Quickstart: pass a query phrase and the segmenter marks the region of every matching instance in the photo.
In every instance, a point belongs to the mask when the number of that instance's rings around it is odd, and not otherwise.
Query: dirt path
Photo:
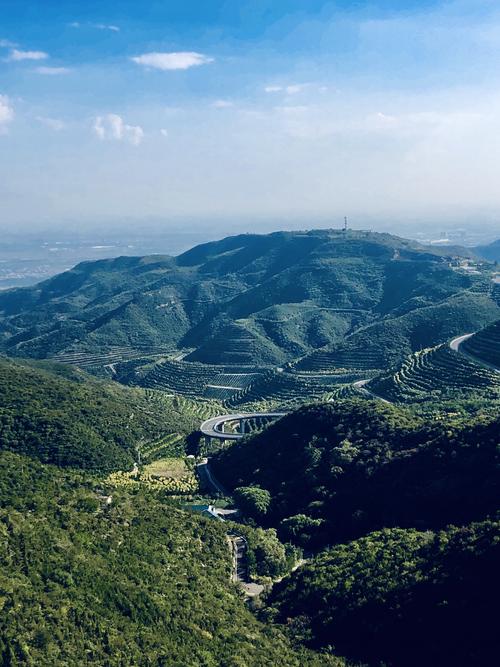
[[[259,595],[264,589],[263,585],[249,581],[248,573],[246,563],[246,557],[248,546],[245,538],[235,533],[230,533],[226,536],[230,544],[233,562],[231,581],[240,585],[246,596],[250,598]]]

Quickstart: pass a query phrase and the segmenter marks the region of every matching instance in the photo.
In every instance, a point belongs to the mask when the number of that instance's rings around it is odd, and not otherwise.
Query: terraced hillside
[[[319,400],[328,400],[333,393],[337,393],[340,387],[347,386],[364,376],[354,372],[322,373],[313,373],[297,372],[293,369],[286,370],[280,369],[262,376],[253,383],[244,391],[226,402],[232,407],[246,410],[266,408],[291,407],[310,401]]]
[[[388,361],[378,348],[368,346],[364,349],[360,349],[355,347],[351,348],[346,346],[337,350],[321,350],[314,352],[300,360],[295,366],[297,370],[301,371],[321,373],[329,373],[333,368],[344,369],[357,370],[362,372],[364,376],[377,372],[377,370],[387,365]]]
[[[116,365],[127,361],[140,360],[142,365],[149,360],[164,356],[166,352],[170,351],[160,347],[148,346],[141,348],[132,348],[128,346],[110,346],[107,350],[103,350],[97,353],[94,353],[83,350],[74,351],[70,350],[63,351],[57,354],[53,357],[54,361],[78,367],[90,373],[112,377],[116,374]]]
[[[398,366],[406,356],[421,349],[434,346],[466,331],[474,330],[490,323],[483,318],[485,313],[500,313],[498,286],[489,281],[478,281],[468,290],[437,303],[424,302],[417,308],[407,303],[374,323],[359,328],[346,336],[342,342],[307,355],[297,365],[298,369],[324,371],[339,368],[364,371],[367,378],[381,370]]]
[[[259,378],[266,371],[252,366],[219,366],[166,359],[154,364],[144,372],[140,369],[135,375],[129,376],[129,381],[144,387],[160,390],[194,398],[199,397],[224,401],[241,392]]]
[[[238,365],[272,364],[285,359],[285,355],[276,344],[260,333],[248,328],[242,323],[231,323],[223,326],[215,335],[202,342],[200,346],[185,359],[189,361],[200,361],[207,364]]]
[[[497,321],[486,327],[461,343],[460,349],[476,358],[500,368],[500,320]]]
[[[254,371],[283,367],[302,358],[296,370],[323,373],[366,371],[366,377],[399,362],[410,352],[437,344],[468,330],[476,330],[500,317],[500,309],[491,292],[491,270],[473,276],[454,270],[440,252],[394,236],[361,231],[318,230],[305,232],[282,232],[266,235],[241,235],[198,246],[180,256],[124,257],[80,264],[73,269],[33,287],[0,292],[0,349],[9,355],[36,358],[57,358],[97,373],[115,374],[115,364],[129,360],[130,377],[120,374],[125,382],[143,378],[146,385],[190,395],[203,395],[228,401],[233,387],[242,390],[248,385],[243,378],[214,378],[212,371],[196,364],[221,367],[220,376],[241,374],[238,367],[250,367]],[[169,352],[172,357],[186,350],[191,351],[184,361],[194,363],[191,371],[184,365],[185,389],[174,376],[176,369],[160,363],[152,369],[151,364]]]
[[[440,395],[463,394],[469,392],[486,392],[494,394],[500,390],[500,374],[490,370],[472,361],[464,355],[450,348],[448,344],[443,344],[432,348],[422,350],[409,356],[404,362],[398,371],[392,374],[371,380],[365,387],[369,391],[392,402],[409,402],[427,399],[433,395]]]

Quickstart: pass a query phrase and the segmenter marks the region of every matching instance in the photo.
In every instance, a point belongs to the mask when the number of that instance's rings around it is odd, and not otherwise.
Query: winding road
[[[231,581],[240,585],[245,593],[248,597],[254,597],[260,594],[263,590],[263,586],[249,580],[246,563],[246,559],[248,546],[245,538],[233,530],[226,535],[230,546],[233,562]],[[213,475],[209,467],[207,457],[197,465],[197,472],[201,481],[207,486],[212,488],[215,492],[224,496],[228,496],[229,494]],[[223,516],[219,517],[224,520]]]
[[[473,336],[475,332],[471,333],[463,334],[453,339],[449,342],[449,347],[454,351],[462,355],[474,363],[494,372],[500,373],[500,369],[492,364],[477,357],[465,351],[461,347],[462,343]],[[351,386],[358,391],[373,398],[384,402],[391,405],[391,402],[372,392],[364,386],[369,382],[369,379],[365,379],[354,382]]]
[[[204,421],[200,427],[201,434],[207,438],[215,438],[221,440],[239,440],[245,436],[245,420],[264,419],[274,420],[287,415],[282,412],[255,413],[236,413],[221,415]],[[244,537],[235,532],[231,532],[226,536],[231,547],[233,559],[233,570],[231,578],[233,582],[240,584],[248,597],[259,595],[264,587],[249,581],[246,565],[246,554],[248,546]],[[197,472],[201,480],[218,494],[225,496],[230,495],[224,487],[215,478],[209,468],[208,459],[204,458],[197,466]],[[464,356],[475,363],[496,372],[500,372],[499,368],[468,353],[461,349],[461,344],[475,334],[469,333],[457,337],[450,341],[449,346],[452,350]],[[358,391],[387,404],[392,403],[365,388],[370,379],[364,379],[353,383],[353,387]],[[224,432],[225,424],[239,422],[240,433]],[[300,566],[307,561],[303,560],[298,563],[294,569]]]
[[[371,379],[363,379],[365,380],[360,380],[353,383],[351,386],[361,393],[363,393],[374,399],[379,400],[387,404],[393,404],[387,400],[365,388],[365,386]]]
[[[464,341],[468,339],[474,335],[474,333],[468,333],[455,338],[449,343],[450,348],[455,351],[461,354],[473,362],[495,372],[500,373],[500,369],[494,365],[479,358],[461,349],[461,345]]]

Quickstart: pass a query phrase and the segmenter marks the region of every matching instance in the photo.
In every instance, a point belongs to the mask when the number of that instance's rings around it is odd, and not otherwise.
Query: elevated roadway
[[[252,413],[237,413],[222,415],[204,421],[201,425],[200,430],[203,436],[207,438],[213,438],[221,440],[240,440],[246,433],[246,426],[249,421],[254,420],[271,421],[283,417],[287,413],[281,412],[254,412]],[[238,423],[239,432],[225,430],[226,425]]]

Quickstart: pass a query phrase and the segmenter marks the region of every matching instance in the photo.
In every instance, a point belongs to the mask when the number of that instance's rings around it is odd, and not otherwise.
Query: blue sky
[[[338,220],[345,214],[360,221],[386,219],[492,220],[500,211],[500,191],[496,184],[500,161],[500,9],[490,0],[334,2],[315,0],[105,1],[0,0],[0,225],[88,224],[154,217],[160,219],[271,219]]]

